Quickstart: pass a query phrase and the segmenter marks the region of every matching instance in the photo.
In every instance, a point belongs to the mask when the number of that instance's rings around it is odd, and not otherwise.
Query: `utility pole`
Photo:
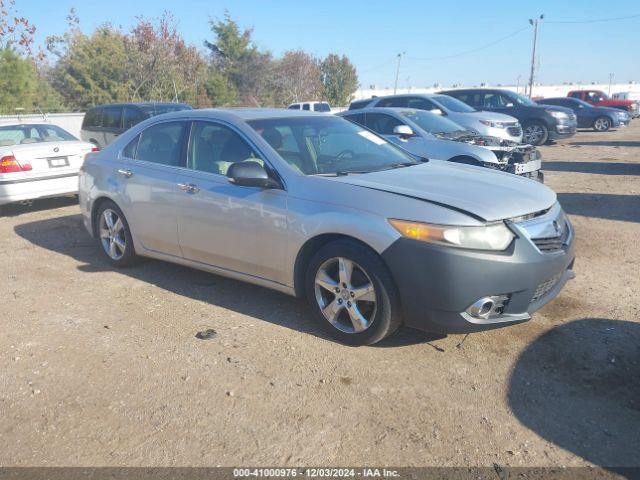
[[[611,88],[612,80],[614,76],[614,73],[609,73],[609,80],[608,95],[610,98],[611,94]]]
[[[533,19],[529,19],[529,23],[534,27],[533,52],[532,51],[531,69],[529,83],[529,97],[532,97],[532,90],[534,81],[535,67],[536,52],[537,40],[538,27],[539,21],[544,20],[544,15],[542,14],[537,18]]]
[[[394,96],[396,93],[397,89],[400,66],[401,59],[405,52],[402,52],[397,54],[397,67],[395,79],[394,90]]]
[[[521,75],[519,75],[517,77],[517,81],[516,92],[517,94],[521,93],[519,91],[519,87],[520,83]]]

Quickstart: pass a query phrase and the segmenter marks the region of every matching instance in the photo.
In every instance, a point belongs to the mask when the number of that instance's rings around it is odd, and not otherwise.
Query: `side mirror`
[[[431,113],[438,115],[443,115],[443,111],[439,108],[433,108],[435,109],[431,109],[430,112]]]
[[[260,163],[253,161],[242,161],[231,164],[228,168],[227,175],[230,182],[239,186],[244,186],[266,188],[278,188],[279,186],[277,182],[271,178],[265,168]]]
[[[396,125],[393,130],[393,134],[401,137],[402,138],[406,138],[410,137],[415,136],[415,134],[411,128],[407,125]]]

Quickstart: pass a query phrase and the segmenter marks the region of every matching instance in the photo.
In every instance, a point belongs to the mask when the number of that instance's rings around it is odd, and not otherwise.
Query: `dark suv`
[[[508,90],[496,89],[461,89],[439,92],[458,99],[479,110],[490,111],[504,113],[517,118],[523,127],[523,142],[535,145],[541,145],[550,140],[572,137],[575,133],[577,125],[576,116],[572,110],[563,107],[546,105],[542,106],[535,103],[527,97]]]
[[[92,107],[85,114],[81,130],[81,139],[92,143],[101,149],[107,145],[123,132],[146,119],[158,115],[176,111],[192,109],[191,105],[178,103],[129,103],[125,104],[108,104]]]

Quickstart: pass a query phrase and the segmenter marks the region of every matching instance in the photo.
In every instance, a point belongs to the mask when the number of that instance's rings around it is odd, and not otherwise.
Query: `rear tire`
[[[535,146],[539,146],[544,144],[548,141],[549,135],[548,129],[542,122],[533,121],[525,124],[523,130],[523,139],[524,143],[527,143]]]
[[[122,211],[114,202],[108,200],[103,202],[100,206],[96,216],[96,236],[100,249],[105,256],[108,262],[119,268],[126,267],[135,264],[138,260],[133,243],[129,225]]]
[[[601,132],[605,132],[609,130],[611,128],[612,124],[611,119],[605,116],[602,116],[595,119],[593,126],[594,131]]]
[[[337,240],[322,247],[311,259],[305,277],[305,288],[308,299],[321,325],[333,337],[343,343],[356,346],[373,344],[392,334],[401,325],[400,303],[396,287],[390,274],[380,257],[374,252],[353,240]]]

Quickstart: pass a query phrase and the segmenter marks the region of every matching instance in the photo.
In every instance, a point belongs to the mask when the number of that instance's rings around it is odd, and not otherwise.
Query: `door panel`
[[[177,203],[179,240],[183,256],[187,259],[280,282],[284,281],[284,254],[287,237],[286,212],[286,193],[282,190],[266,190],[257,188],[234,186],[224,176],[194,171],[178,174],[177,183],[194,185],[198,190],[194,192],[181,191]]]
[[[176,185],[177,172],[181,162],[181,153],[184,140],[186,122],[163,122],[151,126],[145,130],[123,150],[123,154],[135,157],[135,159],[125,159],[115,172],[121,186],[121,194],[128,208],[127,213],[131,228],[137,238],[144,248],[169,255],[181,256],[177,231],[176,204],[179,197]]]
[[[262,162],[251,147],[233,130],[225,126],[211,122],[193,122],[189,147],[187,169],[181,169],[177,179],[180,191],[177,209],[179,240],[183,256],[187,259],[279,282],[284,284],[284,255],[287,238],[286,207],[286,194],[285,190],[236,186],[230,183],[225,175],[229,165],[236,162],[248,160]]]

